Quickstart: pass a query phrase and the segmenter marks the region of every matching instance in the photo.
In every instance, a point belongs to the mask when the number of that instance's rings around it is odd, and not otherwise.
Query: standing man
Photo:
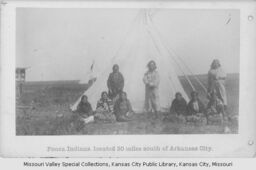
[[[227,97],[226,90],[225,86],[226,74],[223,70],[221,66],[220,62],[218,59],[214,59],[211,65],[211,67],[208,73],[208,92],[209,96],[214,91],[215,91],[217,96],[223,103],[225,108],[227,108]]]
[[[107,84],[109,92],[109,98],[115,102],[119,96],[119,94],[123,91],[124,85],[124,80],[123,76],[119,71],[119,66],[116,64],[114,64],[112,70],[113,70],[112,74],[111,72],[108,78],[107,83]]]
[[[158,73],[156,69],[157,69],[157,67],[155,61],[152,60],[147,64],[148,70],[144,75],[143,81],[145,85],[145,105],[144,107],[145,111],[156,114],[155,115],[155,117],[157,117],[157,113],[159,110],[159,94],[158,89],[160,81],[160,78]]]

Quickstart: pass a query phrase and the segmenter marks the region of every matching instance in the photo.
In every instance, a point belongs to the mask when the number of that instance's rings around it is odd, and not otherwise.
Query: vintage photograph
[[[130,8],[17,8],[16,13],[16,136],[51,135],[114,135],[209,134],[239,134],[239,87],[240,41],[240,15],[239,10],[231,9],[194,9]]]

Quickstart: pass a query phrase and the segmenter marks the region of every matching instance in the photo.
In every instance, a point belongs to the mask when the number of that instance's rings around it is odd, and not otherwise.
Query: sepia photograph
[[[200,134],[239,134],[239,75],[240,53],[240,11],[233,9],[200,9],[122,8],[69,8],[58,9],[50,8],[17,8],[16,15],[16,136],[51,135],[109,135]]]
[[[140,159],[145,166],[162,165],[161,159],[176,158],[241,158],[255,156],[256,126],[255,104],[256,98],[255,80],[256,74],[256,43],[255,2],[236,2],[226,1],[213,3],[209,0],[203,2],[175,1],[145,1],[119,2],[110,0],[94,1],[89,0],[84,2],[78,1],[32,1],[10,1],[1,3],[0,84],[0,157],[37,158],[123,158],[127,164],[132,162],[125,158]],[[111,159],[109,159],[106,167],[112,167]],[[178,160],[171,165],[181,167]],[[200,167],[207,164],[193,162]],[[218,164],[206,162],[213,167]],[[28,161],[28,166],[34,161]],[[227,165],[231,165],[228,160]]]

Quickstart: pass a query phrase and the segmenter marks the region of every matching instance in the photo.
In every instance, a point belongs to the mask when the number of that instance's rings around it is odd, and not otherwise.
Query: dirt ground
[[[148,113],[139,113],[134,116],[132,121],[127,122],[105,123],[92,123],[77,127],[72,125],[71,118],[72,113],[69,108],[86,89],[87,89],[88,85],[80,84],[76,81],[41,82],[28,82],[23,85],[23,92],[21,97],[16,101],[17,105],[16,110],[16,134],[19,135],[98,135],[123,134],[121,135],[136,134],[134,135],[147,134],[213,134],[234,133],[238,133],[238,122],[237,122],[239,106],[239,74],[230,74],[227,78],[226,85],[228,97],[228,114],[233,118],[222,125],[218,122],[214,122],[209,125],[193,123],[187,123],[175,121],[163,121],[164,115],[165,113],[160,113],[157,119],[153,119],[148,116]],[[202,88],[192,79],[192,83],[197,84],[196,88],[200,95],[201,100],[206,104],[207,100]],[[189,94],[192,90],[189,86],[184,77],[180,77],[181,82],[186,92]],[[206,86],[207,80],[206,75],[199,75],[198,77]]]

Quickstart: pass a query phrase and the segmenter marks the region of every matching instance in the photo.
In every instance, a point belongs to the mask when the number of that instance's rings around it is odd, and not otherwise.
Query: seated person
[[[170,113],[177,115],[177,116],[182,115],[186,115],[187,102],[186,101],[183,97],[181,93],[179,92],[178,91],[175,95],[175,99],[172,102],[171,108],[170,109]]]
[[[81,100],[77,107],[77,108],[76,112],[80,115],[78,116],[81,116],[81,118],[88,118],[88,117],[93,115],[93,111],[91,105],[88,100],[88,97],[85,95],[84,94],[81,98]]]
[[[204,104],[201,101],[198,96],[198,93],[194,91],[192,92],[191,93],[191,99],[187,106],[187,117],[188,115],[187,119],[188,121],[193,119],[198,120],[202,117],[204,116],[205,108]]]
[[[78,109],[74,112],[77,114],[73,115],[73,121],[83,121],[81,122],[86,123],[93,122],[93,111],[91,105],[88,101],[88,97],[85,95],[84,94],[81,98],[81,100],[78,105],[77,108]]]
[[[93,112],[92,109],[91,105],[88,101],[88,97],[85,95],[84,94],[81,98],[81,100],[77,107],[77,108],[76,112],[79,113],[80,116],[84,118],[88,117],[88,116],[92,115]]]
[[[170,111],[166,116],[164,119],[165,120],[169,120],[174,118],[174,116],[178,117],[183,116],[185,116],[187,111],[187,104],[186,100],[185,100],[180,92],[178,92],[175,94],[175,98],[172,102],[172,104],[170,110]]]
[[[112,100],[108,98],[108,93],[105,91],[101,93],[101,97],[99,101],[97,103],[96,109],[95,113],[96,112],[94,117],[96,121],[110,122],[114,122],[116,120],[113,109],[113,102]]]
[[[218,98],[216,93],[214,90],[210,95],[210,100],[207,106],[207,110],[206,114],[208,119],[212,116],[219,115],[221,116],[221,122],[222,122],[225,115],[225,111],[223,101]]]
[[[128,101],[126,92],[121,92],[120,97],[116,102],[114,106],[114,111],[117,121],[127,121],[131,120],[131,116],[134,112],[133,113],[132,107],[129,100]]]

